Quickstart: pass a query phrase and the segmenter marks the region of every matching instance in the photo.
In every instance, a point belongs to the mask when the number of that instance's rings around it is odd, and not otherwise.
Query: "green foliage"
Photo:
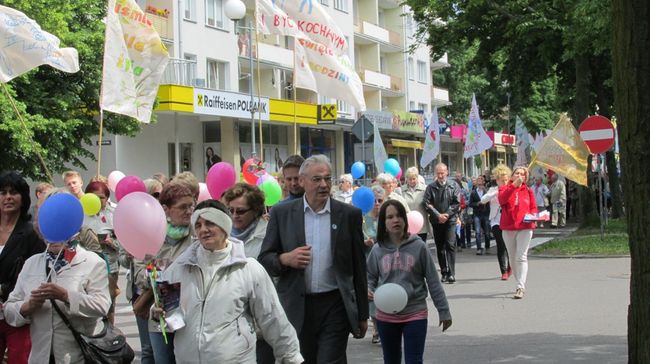
[[[629,254],[629,240],[627,232],[627,225],[625,219],[610,219],[604,229],[604,239],[601,240],[600,229],[600,220],[598,216],[591,216],[574,232],[569,237],[562,239],[557,239],[534,248],[533,253],[538,254],[565,255],[625,255]]]
[[[4,5],[20,10],[33,19],[45,30],[60,38],[62,47],[75,47],[79,54],[80,71],[74,74],[68,74],[47,66],[42,66],[10,81],[7,85],[27,126],[25,131],[4,92],[0,92],[0,149],[4,151],[0,162],[0,170],[13,169],[35,179],[46,179],[45,172],[38,161],[35,151],[39,150],[51,172],[59,173],[67,163],[85,169],[79,158],[86,157],[94,158],[95,146],[90,146],[90,138],[98,133],[99,94],[101,85],[103,56],[105,3],[90,0],[58,1],[5,0]],[[140,127],[135,119],[111,114],[104,114],[105,130],[118,134],[134,135]]]
[[[586,54],[592,59],[591,66],[599,77],[592,85],[593,90],[611,90],[610,74],[609,37],[611,26],[609,16],[610,3],[605,0],[510,0],[503,1],[477,0],[445,1],[405,0],[414,12],[414,18],[418,23],[417,38],[431,48],[432,58],[436,59],[447,52],[452,66],[443,72],[453,105],[444,109],[452,121],[466,123],[472,91],[476,93],[482,119],[495,129],[513,128],[515,115],[519,115],[530,132],[535,132],[556,125],[560,112],[572,109],[575,92],[575,67],[573,59],[576,54]],[[510,93],[510,111],[506,101]]]

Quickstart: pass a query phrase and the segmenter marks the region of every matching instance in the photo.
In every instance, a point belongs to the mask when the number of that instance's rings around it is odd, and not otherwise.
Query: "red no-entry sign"
[[[610,120],[602,116],[597,115],[595,116],[591,116],[584,120],[579,127],[578,131],[579,131],[581,137],[588,147],[591,153],[597,154],[605,152],[611,148],[615,141],[615,129]]]

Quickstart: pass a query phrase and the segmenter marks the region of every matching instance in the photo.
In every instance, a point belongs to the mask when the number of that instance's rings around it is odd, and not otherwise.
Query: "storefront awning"
[[[422,149],[422,142],[418,141],[409,140],[395,139],[391,139],[391,143],[394,147],[405,148]]]

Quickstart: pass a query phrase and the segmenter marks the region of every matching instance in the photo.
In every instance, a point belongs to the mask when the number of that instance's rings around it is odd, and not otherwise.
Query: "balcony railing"
[[[391,75],[390,74],[390,78],[391,90],[398,92],[403,92],[403,87],[402,78]]]
[[[400,33],[378,26],[359,18],[354,18],[354,31],[372,38],[392,45],[396,47],[402,48],[403,46],[402,38]]]
[[[197,79],[197,62],[194,60],[179,59],[175,58],[170,58],[170,59],[163,75],[163,79],[161,84],[170,84],[190,86],[203,86],[201,80]]]
[[[154,27],[159,34],[162,39],[173,41],[174,37],[173,24],[171,17],[172,16],[164,17],[149,13],[147,13],[147,17],[152,21]]]
[[[447,89],[441,88],[434,86],[431,87],[432,100],[432,104],[438,106],[442,106],[449,105],[451,104],[449,100],[449,92]]]

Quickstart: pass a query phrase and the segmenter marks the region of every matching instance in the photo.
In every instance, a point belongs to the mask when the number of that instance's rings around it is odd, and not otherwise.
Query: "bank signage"
[[[269,97],[260,97],[258,106],[258,97],[254,96],[252,104],[249,96],[251,95],[224,91],[194,88],[194,112],[199,114],[240,118],[251,118],[251,107],[255,112],[254,116],[256,120],[259,117],[258,110],[261,115],[262,120],[270,120],[269,103]]]

